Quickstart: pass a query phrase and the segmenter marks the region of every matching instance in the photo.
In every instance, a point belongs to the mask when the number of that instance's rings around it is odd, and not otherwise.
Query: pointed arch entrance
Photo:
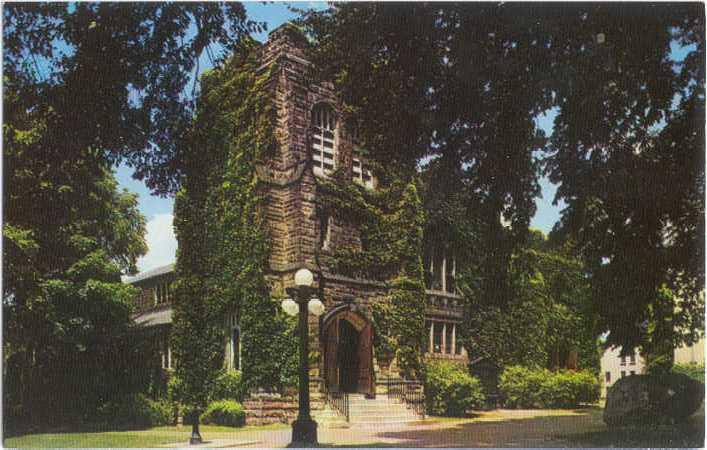
[[[323,319],[322,336],[324,352],[324,376],[329,392],[355,392],[368,394],[373,393],[374,379],[373,381],[372,334],[373,330],[370,322],[362,315],[345,306],[334,310]]]

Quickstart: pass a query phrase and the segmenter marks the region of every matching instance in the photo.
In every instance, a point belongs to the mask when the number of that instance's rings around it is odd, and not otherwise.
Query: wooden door
[[[328,390],[334,392],[339,390],[339,378],[337,361],[338,339],[338,318],[330,322],[325,334],[325,377]]]

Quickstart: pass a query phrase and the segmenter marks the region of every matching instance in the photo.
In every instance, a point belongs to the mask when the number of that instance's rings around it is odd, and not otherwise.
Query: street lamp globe
[[[288,299],[283,300],[281,304],[282,308],[287,315],[294,316],[298,314],[299,308],[297,304],[294,300],[288,298]]]
[[[305,268],[303,268],[298,270],[295,274],[295,285],[298,287],[305,287],[303,286],[310,287],[313,283],[313,275],[311,271]]]
[[[308,309],[310,313],[317,317],[323,314],[325,310],[325,307],[323,303],[318,299],[314,298],[309,301],[308,305]]]

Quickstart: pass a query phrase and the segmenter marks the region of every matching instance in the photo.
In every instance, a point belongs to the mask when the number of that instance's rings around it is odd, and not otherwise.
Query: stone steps
[[[373,399],[368,399],[362,394],[349,394],[349,413],[350,419],[347,423],[345,417],[328,405],[314,414],[314,418],[321,426],[331,428],[353,426],[375,426],[375,427],[401,424],[420,421],[421,417],[403,403],[399,401],[391,399],[384,395],[380,395]]]

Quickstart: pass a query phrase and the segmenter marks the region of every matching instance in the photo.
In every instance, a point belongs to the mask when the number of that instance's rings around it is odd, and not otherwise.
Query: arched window
[[[332,108],[327,105],[317,105],[312,112],[312,134],[311,145],[314,173],[318,175],[326,175],[332,173],[336,167],[336,158],[337,152],[335,136],[336,124],[336,117]]]

